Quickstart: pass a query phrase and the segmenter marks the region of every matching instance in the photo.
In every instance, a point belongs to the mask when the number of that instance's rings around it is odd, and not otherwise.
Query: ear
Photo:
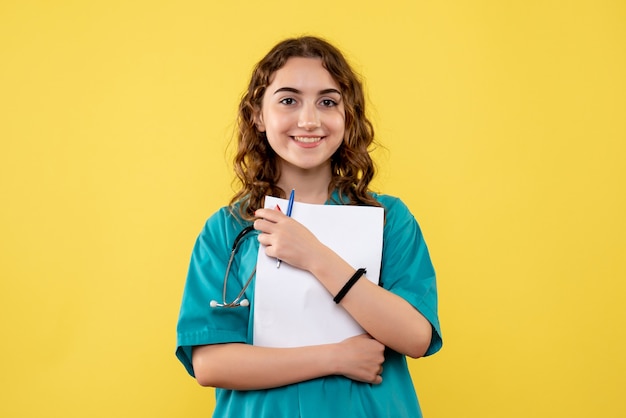
[[[253,119],[258,131],[260,132],[264,132],[266,131],[264,123],[263,118],[262,112],[258,109],[254,111],[254,114]]]

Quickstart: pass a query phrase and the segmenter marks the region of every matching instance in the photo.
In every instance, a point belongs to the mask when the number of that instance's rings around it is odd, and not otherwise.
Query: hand
[[[362,334],[345,340],[338,344],[339,351],[339,355],[337,359],[339,361],[337,374],[341,374],[353,380],[363,382],[374,384],[380,384],[382,381],[382,376],[385,346],[367,334]]]
[[[279,259],[286,263],[298,268],[309,271],[314,259],[317,255],[321,255],[326,248],[308,229],[298,222],[293,219],[288,217],[279,210],[267,209],[260,209],[255,212],[255,216],[258,218],[254,223],[254,228],[261,232],[258,237],[259,242],[266,247],[265,252],[268,256]]]

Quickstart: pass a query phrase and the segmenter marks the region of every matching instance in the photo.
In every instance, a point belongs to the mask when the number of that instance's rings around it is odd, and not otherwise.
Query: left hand
[[[255,215],[257,218],[254,223],[254,228],[261,232],[258,236],[259,242],[266,247],[265,252],[268,256],[279,259],[297,268],[309,271],[314,262],[316,256],[321,255],[326,247],[305,227],[300,223],[277,210],[263,208],[256,211]]]

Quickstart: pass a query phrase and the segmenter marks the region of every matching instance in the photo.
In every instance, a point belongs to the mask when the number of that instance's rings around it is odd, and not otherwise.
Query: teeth
[[[302,137],[294,136],[294,140],[298,142],[307,143],[312,143],[319,142],[321,139],[321,137]]]

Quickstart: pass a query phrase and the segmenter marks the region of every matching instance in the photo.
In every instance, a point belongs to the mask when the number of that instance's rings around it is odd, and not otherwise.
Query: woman
[[[435,353],[441,346],[434,271],[419,226],[407,208],[398,198],[373,193],[367,189],[375,171],[368,150],[374,139],[372,126],[365,115],[365,101],[361,84],[341,53],[334,46],[314,36],[281,41],[257,64],[239,110],[239,136],[234,168],[242,186],[229,205],[209,218],[194,247],[179,319],[177,356],[201,385],[217,388],[214,417],[421,417],[405,356],[416,358]],[[329,298],[342,296],[338,302],[367,333],[334,344],[289,348],[269,348],[252,345],[253,309],[245,303],[227,309],[209,301],[221,299],[225,272],[228,276],[226,295],[236,295],[245,288],[244,296],[254,304],[254,282],[246,288],[246,282],[253,277],[260,243],[268,255],[310,273],[328,290]],[[277,209],[262,208],[265,195],[283,197],[291,189],[297,189],[296,202],[381,206],[386,210],[380,285],[360,279],[363,273],[346,262],[299,223]],[[248,225],[252,231],[241,239],[231,267],[228,262],[231,246],[239,232]]]

